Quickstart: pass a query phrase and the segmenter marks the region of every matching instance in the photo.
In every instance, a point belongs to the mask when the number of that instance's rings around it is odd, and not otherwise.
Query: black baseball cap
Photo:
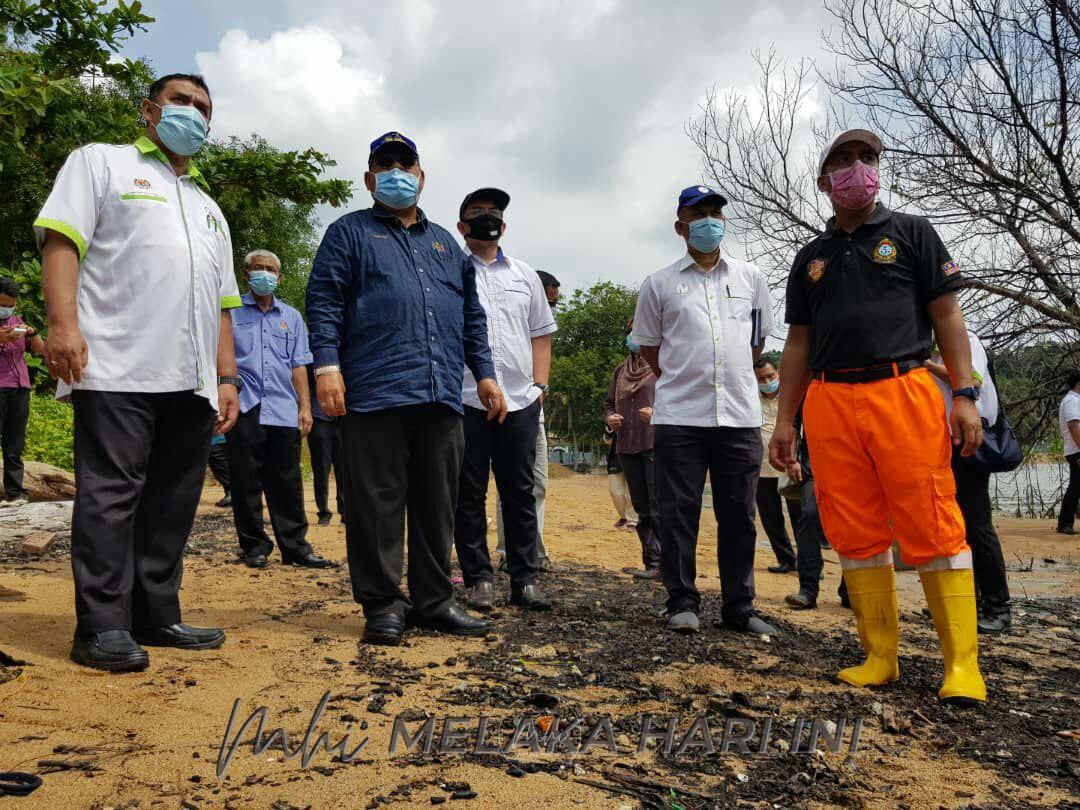
[[[464,212],[471,203],[478,201],[484,201],[493,203],[500,211],[505,211],[509,204],[510,200],[510,196],[504,191],[500,189],[491,187],[478,189],[466,195],[461,204],[459,210],[459,220],[464,222]]]

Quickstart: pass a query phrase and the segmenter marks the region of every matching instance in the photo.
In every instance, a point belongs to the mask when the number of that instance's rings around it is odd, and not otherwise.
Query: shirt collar
[[[375,217],[379,219],[391,221],[400,225],[400,221],[394,213],[380,202],[375,201],[372,208]],[[428,224],[428,220],[423,210],[417,207],[417,222],[412,227],[419,226],[425,230]]]
[[[678,269],[681,272],[691,269],[697,270],[700,272],[704,272],[697,264],[696,260],[687,252],[680,261]],[[708,272],[727,270],[728,266],[727,259],[721,254],[717,265]]]
[[[149,155],[170,166],[168,159],[162,150],[151,140],[146,136],[140,136],[134,144],[138,151],[144,155]],[[206,191],[210,193],[210,188],[202,173],[194,163],[189,163],[188,170],[188,175]]]
[[[488,264],[470,251],[469,256],[476,265],[483,267],[493,267],[500,264],[507,267],[510,265],[509,259],[504,253],[500,245],[498,249],[497,255],[494,261]]]
[[[253,293],[249,291],[241,297],[242,302],[247,306],[258,308],[258,304]],[[277,297],[272,294],[272,303],[269,311],[276,310],[280,311],[279,303]]]
[[[885,222],[891,217],[892,213],[884,204],[878,202],[874,210],[868,218],[856,230],[865,226],[872,225],[876,226]],[[836,233],[836,219],[835,215],[827,220],[826,225],[826,229],[823,235],[828,238]]]

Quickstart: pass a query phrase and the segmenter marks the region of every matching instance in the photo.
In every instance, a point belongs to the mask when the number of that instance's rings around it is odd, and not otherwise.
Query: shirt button
[[[429,288],[425,288],[426,293],[427,292],[431,292],[431,289]]]
[[[417,268],[419,273],[424,273],[424,269],[422,268]]]

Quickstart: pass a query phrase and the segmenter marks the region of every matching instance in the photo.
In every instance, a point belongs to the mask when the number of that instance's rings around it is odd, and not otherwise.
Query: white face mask
[[[10,318],[14,313],[15,307],[0,307],[0,320],[6,320]]]

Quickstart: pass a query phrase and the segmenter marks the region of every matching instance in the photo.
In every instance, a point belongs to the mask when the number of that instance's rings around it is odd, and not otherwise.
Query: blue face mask
[[[702,253],[711,253],[717,250],[724,236],[725,230],[725,220],[707,217],[689,223],[689,234],[688,241],[691,247]]]
[[[779,378],[776,378],[766,383],[759,383],[758,385],[760,392],[767,394],[772,394],[777,392],[779,388]]]
[[[10,318],[14,313],[14,307],[0,307],[0,321],[6,320]]]
[[[278,285],[278,277],[273,273],[267,271],[259,270],[251,273],[249,277],[249,286],[253,293],[260,296],[272,294]]]
[[[417,203],[419,192],[419,178],[414,174],[395,168],[375,174],[376,184],[374,195],[376,200],[390,208],[399,210],[409,208]]]
[[[207,122],[196,108],[190,106],[169,105],[161,107],[162,113],[161,120],[156,126],[156,132],[166,148],[175,154],[185,156],[194,155],[205,143],[208,132]]]
[[[640,346],[637,342],[633,340],[633,336],[632,333],[626,335],[626,344],[631,353],[637,354],[640,350]]]

